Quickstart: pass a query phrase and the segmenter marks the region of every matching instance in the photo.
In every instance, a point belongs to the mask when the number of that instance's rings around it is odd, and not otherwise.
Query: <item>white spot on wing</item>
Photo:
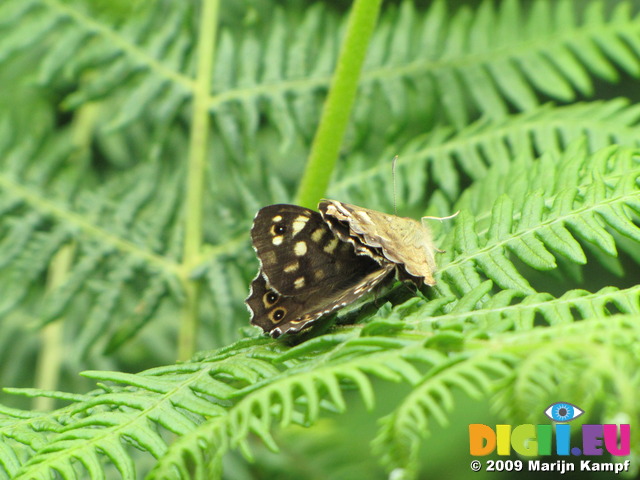
[[[331,254],[335,251],[337,244],[338,246],[339,241],[337,238],[333,238],[324,248],[324,251],[330,254]]]
[[[293,221],[292,226],[292,235],[295,236],[301,231],[309,220],[309,217],[304,216],[300,215]]]
[[[273,237],[272,241],[273,245],[274,245],[278,246],[282,244],[283,240],[283,236],[282,235],[278,235],[278,236]]]
[[[283,272],[290,273],[295,272],[299,267],[299,262],[295,261],[297,262],[294,262],[285,266],[283,270],[285,271]]]
[[[325,231],[321,228],[318,228],[312,232],[311,238],[315,243],[319,243],[324,235]]]
[[[296,256],[304,256],[307,252],[307,247],[306,242],[302,241],[300,241],[295,244],[294,248],[294,252]]]

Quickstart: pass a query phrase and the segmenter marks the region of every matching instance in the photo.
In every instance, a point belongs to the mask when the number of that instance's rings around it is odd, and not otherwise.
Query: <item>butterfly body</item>
[[[245,301],[251,313],[251,323],[260,327],[275,338],[286,333],[298,332],[322,316],[353,302],[371,290],[396,270],[400,278],[412,280],[416,284],[434,285],[433,272],[435,266],[434,249],[429,231],[415,220],[386,214],[331,200],[322,200],[319,205],[320,212],[293,205],[280,204],[264,207],[256,214],[251,232],[253,246],[260,262],[260,269],[251,284],[249,297]]]

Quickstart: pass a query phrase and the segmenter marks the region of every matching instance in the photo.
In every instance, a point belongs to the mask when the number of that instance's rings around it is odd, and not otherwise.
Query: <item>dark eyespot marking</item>
[[[277,301],[279,297],[275,292],[271,291],[265,293],[265,300],[268,305],[272,305],[273,304]]]
[[[275,321],[280,321],[285,316],[286,312],[284,309],[280,308],[276,310],[275,310],[272,315],[272,319]]]
[[[280,224],[276,225],[274,225],[273,230],[276,235],[281,235],[285,233],[287,229],[284,225]]]

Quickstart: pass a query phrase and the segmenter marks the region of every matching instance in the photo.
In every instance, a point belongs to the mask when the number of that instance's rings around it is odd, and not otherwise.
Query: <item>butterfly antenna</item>
[[[454,213],[454,214],[445,217],[425,216],[421,218],[424,220],[438,220],[442,221],[451,219],[456,217],[460,212],[459,210]]]
[[[398,157],[396,154],[392,160],[392,175],[393,193],[393,197],[394,215],[397,215],[396,198],[396,183],[395,170],[396,164]]]

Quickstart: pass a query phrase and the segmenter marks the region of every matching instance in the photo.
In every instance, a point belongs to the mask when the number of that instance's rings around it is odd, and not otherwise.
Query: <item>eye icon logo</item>
[[[576,406],[572,404],[564,402],[559,402],[552,404],[546,409],[544,413],[548,417],[552,420],[558,422],[568,422],[573,420],[581,416],[584,412]]]

